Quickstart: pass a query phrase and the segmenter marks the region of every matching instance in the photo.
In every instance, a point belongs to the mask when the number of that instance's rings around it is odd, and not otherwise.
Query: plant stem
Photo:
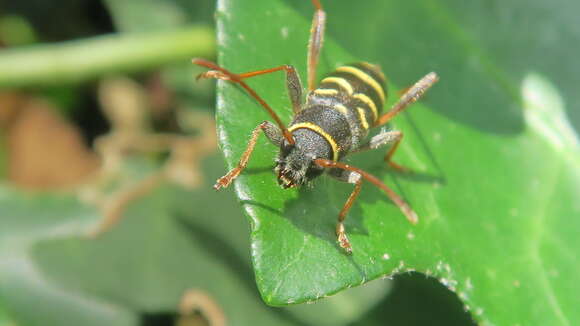
[[[215,39],[213,30],[206,26],[191,26],[186,28],[166,32],[150,33],[116,34],[96,37],[89,39],[70,41],[60,43],[36,45],[0,51],[0,88],[62,84],[78,82],[113,72],[128,72],[142,70],[173,62],[188,62],[191,57],[215,57]]]

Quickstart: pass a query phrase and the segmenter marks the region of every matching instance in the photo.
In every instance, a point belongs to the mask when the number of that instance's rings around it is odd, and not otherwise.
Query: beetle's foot
[[[352,247],[348,238],[346,234],[344,224],[340,222],[339,222],[337,226],[337,230],[336,231],[338,239],[338,242],[341,248],[343,248],[348,255],[352,254]]]

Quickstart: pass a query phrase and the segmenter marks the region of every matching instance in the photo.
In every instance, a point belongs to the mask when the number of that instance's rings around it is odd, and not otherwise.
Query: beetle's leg
[[[349,240],[346,234],[346,230],[344,225],[344,221],[348,212],[359,194],[362,186],[362,180],[361,175],[357,173],[357,172],[339,169],[330,169],[329,174],[340,181],[350,183],[355,185],[353,190],[344,205],[339,214],[336,230],[337,239],[341,248],[345,250],[347,254],[352,254],[352,248]]]
[[[307,66],[308,68],[308,90],[311,91],[315,89],[316,76],[316,72],[319,59],[320,51],[322,47],[324,39],[324,34],[326,15],[321,5],[319,0],[311,0],[315,8],[315,12],[313,17],[308,48]]]
[[[409,205],[392,190],[377,178],[361,169],[352,166],[344,163],[330,160],[324,159],[319,158],[314,160],[315,164],[325,168],[335,168],[344,170],[351,171],[358,173],[362,178],[370,182],[385,192],[390,199],[398,206],[406,217],[412,224],[416,224],[418,220],[417,214],[411,209]]]
[[[403,133],[400,131],[384,131],[371,138],[371,140],[367,143],[358,148],[355,152],[359,152],[369,150],[376,149],[380,147],[392,144],[384,159],[392,169],[402,172],[409,172],[409,169],[398,164],[392,161],[392,157],[397,149],[403,137]]]
[[[226,80],[239,84],[243,88],[255,99],[256,99],[275,121],[283,136],[289,144],[294,145],[295,141],[292,136],[279,117],[269,105],[249,86],[243,81],[243,78],[248,78],[248,76],[244,77],[241,77],[214,63],[203,59],[196,58],[192,60],[193,63],[213,70],[203,74],[199,75],[198,78],[214,78]]]
[[[302,93],[302,85],[298,74],[292,65],[282,65],[277,67],[272,68],[237,74],[235,75],[240,79],[245,79],[278,71],[284,70],[286,74],[286,85],[289,97],[291,101],[294,113],[296,113],[301,109]],[[213,78],[225,80],[231,80],[230,77],[217,70],[211,70],[199,75],[198,78]]]
[[[385,124],[389,121],[395,116],[417,100],[439,79],[436,73],[431,72],[419,80],[419,81],[409,88],[407,90],[400,98],[396,104],[392,106],[390,110],[386,113],[379,117],[374,125],[374,127],[380,126]]]
[[[398,164],[392,161],[392,157],[397,149],[404,136],[403,132],[397,131],[393,131],[393,133],[398,133],[395,137],[394,143],[389,150],[384,158],[384,161],[392,168],[401,172],[409,172],[409,169]]]
[[[256,127],[253,131],[247,147],[242,155],[238,165],[216,181],[214,189],[218,190],[223,187],[228,187],[231,183],[246,167],[250,157],[254,149],[261,131],[263,131],[267,137],[273,144],[278,146],[281,144],[283,137],[281,132],[275,125],[268,121],[264,121]]]

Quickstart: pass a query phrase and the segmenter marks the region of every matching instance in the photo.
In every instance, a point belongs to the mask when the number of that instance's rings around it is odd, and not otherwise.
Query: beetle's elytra
[[[297,71],[289,65],[237,74],[206,60],[194,59],[194,63],[211,69],[197,77],[222,79],[238,84],[248,92],[271,116],[275,122],[264,121],[253,130],[249,143],[237,166],[217,181],[214,188],[227,187],[245,168],[262,131],[272,143],[280,148],[275,167],[278,183],[284,188],[298,187],[326,172],[338,180],[354,184],[354,188],[339,214],[336,230],[339,245],[349,254],[353,251],[343,223],[347,213],[360,192],[363,179],[367,180],[384,191],[389,198],[396,204],[411,223],[416,224],[419,218],[406,202],[376,177],[360,169],[341,162],[348,154],[391,145],[384,159],[394,169],[401,171],[407,170],[391,160],[403,136],[401,131],[383,131],[366,141],[370,129],[384,125],[395,116],[417,100],[439,79],[433,71],[426,75],[406,91],[389,111],[383,114],[382,110],[388,94],[384,75],[378,65],[362,62],[341,66],[327,76],[316,86],[316,70],[323,41],[326,16],[319,0],[312,0],[315,10],[313,18],[307,57],[308,79],[308,93],[304,104],[302,98],[303,89]],[[294,113],[293,121],[286,127],[274,111],[244,80],[253,77],[277,71],[285,71],[287,89]]]

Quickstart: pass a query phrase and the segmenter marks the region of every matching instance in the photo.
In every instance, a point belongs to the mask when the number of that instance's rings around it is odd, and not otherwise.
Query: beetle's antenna
[[[308,45],[307,63],[308,71],[308,90],[311,91],[315,89],[316,72],[318,64],[320,52],[323,45],[326,15],[319,0],[311,0],[315,8],[315,12],[313,18],[310,33],[310,37]]]
[[[210,61],[203,59],[196,58],[191,61],[197,65],[202,66],[213,70],[199,75],[197,78],[213,78],[231,81],[238,84],[243,88],[255,99],[259,102],[275,121],[282,132],[284,137],[289,144],[294,145],[295,141],[293,137],[274,110],[248,85],[237,75],[218,65]]]
[[[386,113],[381,116],[376,122],[374,126],[377,127],[385,124],[392,119],[392,118],[422,97],[427,90],[435,83],[439,80],[438,76],[435,72],[431,72],[422,78],[412,86],[406,89],[404,93],[396,104]]]

